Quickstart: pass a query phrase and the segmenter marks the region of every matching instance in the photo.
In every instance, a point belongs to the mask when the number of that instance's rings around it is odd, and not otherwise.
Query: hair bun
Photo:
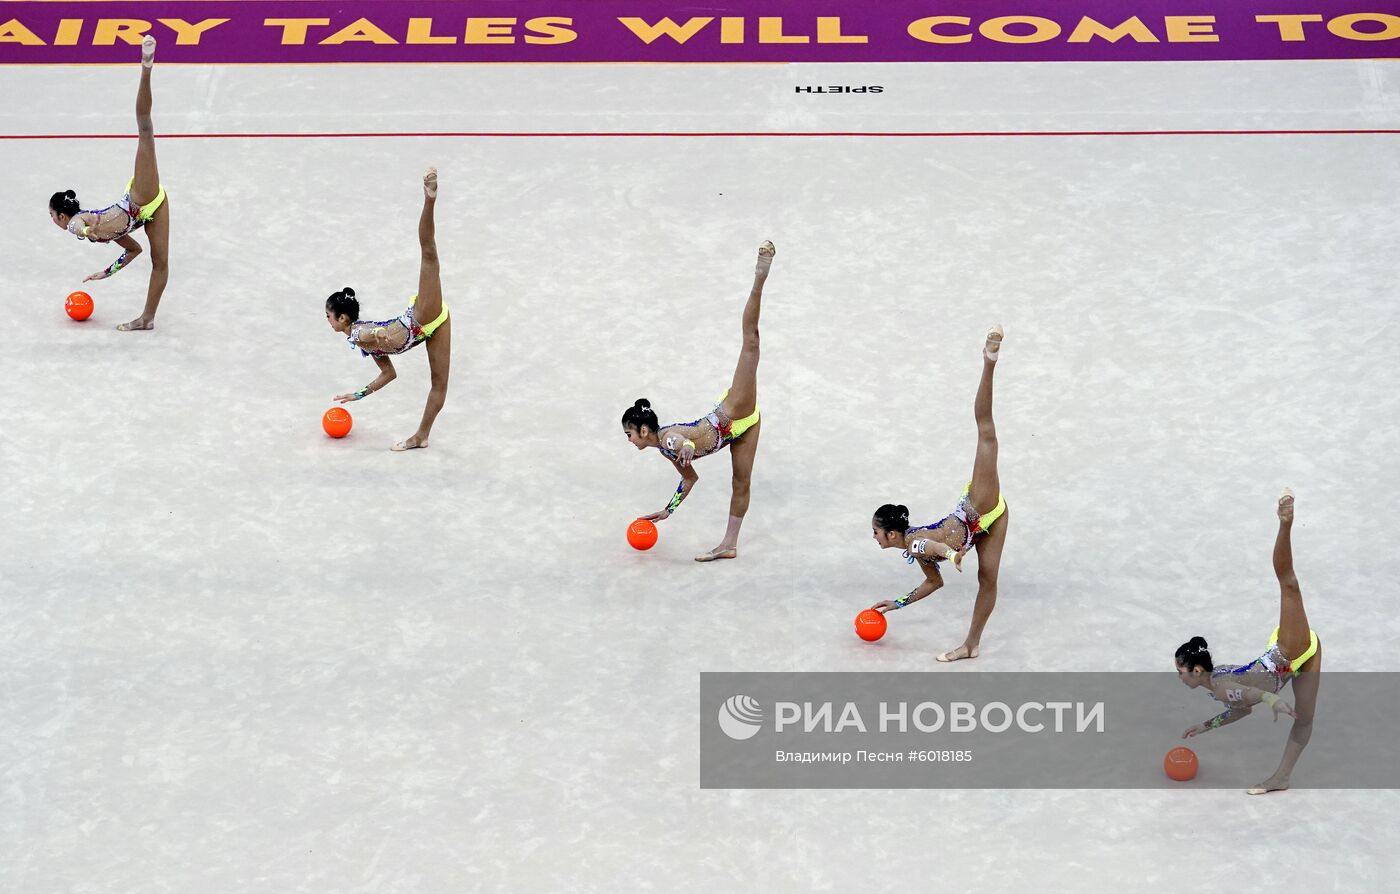
[[[896,508],[900,515],[906,518],[908,517],[909,511],[907,507],[901,504],[896,506]]]
[[[355,295],[353,288],[346,286],[343,290],[343,294],[347,297],[353,298]]]
[[[74,190],[70,189],[65,191],[64,196],[67,198],[72,199],[76,198],[76,194]]]
[[[1207,649],[1208,647],[1207,641],[1202,636],[1195,636],[1190,640],[1189,645],[1193,647],[1197,647],[1201,649]]]
[[[644,398],[635,401],[634,406],[640,409],[646,410],[651,408],[650,401]]]

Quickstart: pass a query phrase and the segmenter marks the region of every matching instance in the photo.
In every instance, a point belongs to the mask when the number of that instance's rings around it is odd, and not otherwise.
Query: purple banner
[[[965,61],[1128,61],[1400,58],[1400,0],[1140,0],[1086,0],[1072,4],[1059,0],[820,0],[798,3],[775,0],[719,0],[701,5],[619,0],[414,0],[346,2],[233,0],[141,0],[120,2],[0,2],[0,63],[130,63],[141,35],[149,30],[161,39],[161,63],[434,62],[818,62]]]

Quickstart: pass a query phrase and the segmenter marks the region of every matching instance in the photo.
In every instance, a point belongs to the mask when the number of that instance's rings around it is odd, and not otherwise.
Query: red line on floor
[[[358,132],[332,133],[203,133],[158,135],[158,139],[254,139],[407,138],[429,137],[448,138],[621,138],[786,137],[953,138],[1181,136],[1350,135],[1400,135],[1400,129],[1263,129],[1259,130],[1145,130],[1123,131],[1004,131],[932,132],[577,132]],[[136,134],[0,134],[0,140],[111,139],[136,139]]]

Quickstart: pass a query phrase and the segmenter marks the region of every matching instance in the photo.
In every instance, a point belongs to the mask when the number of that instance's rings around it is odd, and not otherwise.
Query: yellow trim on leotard
[[[978,520],[978,524],[982,531],[988,531],[993,523],[999,519],[1005,512],[1007,507],[1004,500],[1004,496],[999,493],[996,507],[989,512],[979,516]],[[971,482],[967,483],[962,495],[964,497],[968,496],[970,492]]]
[[[733,440],[737,440],[748,430],[760,421],[760,413],[756,404],[753,413],[742,419],[733,420],[731,426],[731,436]],[[720,407],[729,394],[728,388],[716,401],[716,409]]]
[[[1319,642],[1316,632],[1310,629],[1310,644],[1300,657],[1289,659],[1292,672],[1296,675],[1307,661],[1316,654],[1319,648]],[[1280,629],[1276,627],[1269,640],[1267,648],[1272,648],[1278,640]]]
[[[760,421],[760,414],[756,406],[752,414],[742,419],[733,422],[731,431],[734,439],[742,437],[744,433],[755,425]]]
[[[162,185],[158,185],[158,192],[155,198],[141,207],[141,210],[137,216],[138,220],[144,223],[148,223],[166,199],[166,193]],[[129,196],[131,188],[134,183],[134,178],[128,182],[126,189],[127,195]]]
[[[422,325],[422,329],[425,338],[431,337],[436,330],[449,319],[449,309],[445,302],[444,302],[440,313],[437,318],[427,325]],[[416,305],[417,295],[415,294],[410,301],[410,306]]]

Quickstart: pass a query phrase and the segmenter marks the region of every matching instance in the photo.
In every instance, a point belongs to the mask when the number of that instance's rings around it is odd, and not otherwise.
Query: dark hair
[[[636,427],[639,431],[644,425],[655,433],[659,428],[659,423],[656,415],[647,399],[638,399],[633,406],[628,408],[622,416],[622,425]]]
[[[360,308],[353,289],[346,286],[344,289],[333,294],[326,299],[326,309],[335,317],[346,315],[353,321],[359,321]]]
[[[909,510],[905,505],[885,504],[876,510],[874,517],[875,522],[882,530],[893,531],[903,535],[909,529]]]
[[[1203,637],[1195,636],[1186,643],[1180,646],[1174,655],[1177,664],[1189,669],[1199,666],[1208,672],[1213,671],[1214,667],[1208,649],[1207,641]]]
[[[76,193],[72,190],[54,193],[50,200],[49,206],[52,211],[71,217],[81,211],[80,206],[76,198]]]

